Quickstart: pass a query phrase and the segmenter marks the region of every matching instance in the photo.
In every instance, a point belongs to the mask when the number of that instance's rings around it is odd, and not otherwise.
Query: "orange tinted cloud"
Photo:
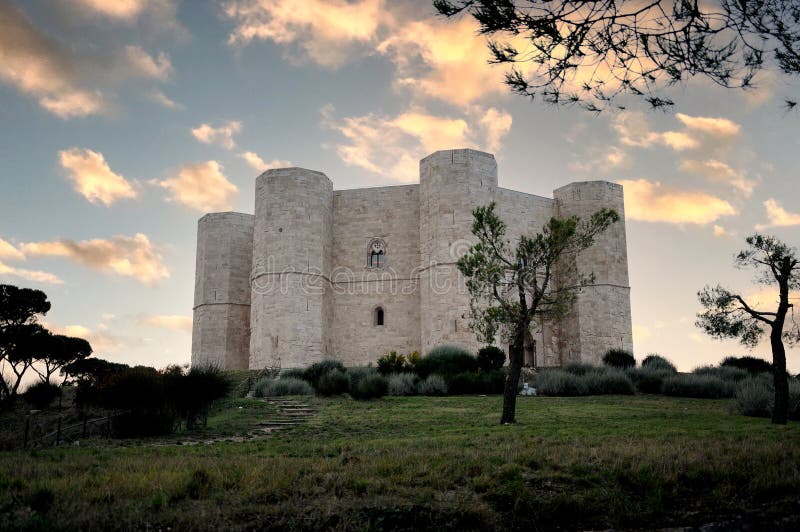
[[[248,151],[238,155],[247,162],[255,170],[262,173],[270,169],[291,167],[292,165],[291,161],[285,160],[280,160],[276,159],[266,163],[259,155],[254,152]]]
[[[722,199],[700,191],[688,191],[664,186],[657,182],[652,182],[645,179],[636,180],[622,180],[618,182],[624,186],[626,218],[633,220],[679,224],[706,224],[716,221],[721,217],[734,215],[738,212],[731,204]]]
[[[148,0],[75,0],[78,5],[95,12],[112,18],[128,20],[135,18],[141,14]]]
[[[9,276],[22,279],[33,282],[56,285],[63,284],[63,281],[57,276],[48,272],[18,268],[6,264],[0,261],[0,276]]]
[[[677,113],[676,116],[687,128],[705,133],[712,136],[721,137],[728,137],[737,135],[740,131],[741,127],[732,121],[724,118],[714,117],[703,117],[691,116],[681,113]]]
[[[222,172],[222,166],[216,161],[210,161],[184,165],[175,176],[162,181],[154,181],[150,182],[168,190],[170,194],[170,200],[201,212],[226,211],[233,209],[233,202],[239,190]]]
[[[684,171],[691,172],[705,177],[712,182],[727,184],[731,186],[745,196],[749,197],[753,192],[756,186],[756,182],[748,178],[743,174],[734,170],[731,166],[721,161],[714,159],[706,160],[685,160],[680,163],[680,169]]]
[[[774,227],[780,227],[800,225],[800,213],[789,212],[776,200],[773,197],[764,202],[764,207],[765,207],[769,223],[756,225],[756,229],[760,230],[765,228]]]
[[[107,239],[96,239],[77,241],[64,239],[46,242],[26,243],[19,247],[26,256],[47,256],[64,257],[95,270],[133,278],[144,284],[153,284],[162,279],[167,278],[170,274],[159,252],[146,235],[139,233],[132,237],[124,236],[117,236]]]
[[[122,176],[112,171],[104,158],[103,154],[88,149],[70,148],[72,149],[59,151],[60,164],[67,172],[75,190],[92,203],[102,202],[105,206],[109,206],[118,200],[135,198],[137,193],[128,181]]]
[[[192,328],[192,318],[188,316],[176,315],[150,315],[148,316],[141,316],[138,320],[139,324],[151,327],[186,332],[191,332]]]
[[[240,121],[229,121],[224,125],[217,127],[213,127],[209,124],[205,123],[191,130],[193,136],[199,141],[206,144],[217,143],[229,150],[235,148],[235,142],[232,137],[242,130],[242,125]]]

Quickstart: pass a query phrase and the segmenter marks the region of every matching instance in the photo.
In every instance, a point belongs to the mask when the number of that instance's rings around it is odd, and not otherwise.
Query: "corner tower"
[[[254,219],[252,215],[232,212],[206,214],[198,222],[195,289],[193,313],[192,351],[191,366],[211,364],[227,369],[247,369],[249,361],[250,319],[250,287],[249,280],[252,261]]]
[[[574,285],[577,281],[576,275],[595,275],[594,283],[579,290],[572,312],[561,322],[559,340],[562,364],[576,361],[599,364],[604,353],[613,348],[633,351],[630,298],[628,271],[623,189],[621,185],[604,181],[590,181],[569,184],[554,191],[557,215],[562,218],[575,215],[584,220],[601,208],[613,208],[620,216],[620,220],[598,236],[592,246],[578,254],[565,272],[559,272],[558,283],[562,286]]]
[[[256,179],[255,216],[251,282],[252,290],[250,353],[250,369],[259,369],[272,365],[279,358],[282,368],[303,367],[333,355],[328,332],[332,314],[331,293],[329,282],[332,239],[332,183],[324,173],[300,168],[281,168],[267,171]]]
[[[469,149],[438,151],[420,160],[420,296],[421,348],[424,353],[441,344],[456,344],[475,350],[480,346],[470,326],[470,299],[463,277],[457,269],[456,262],[475,242],[471,232],[473,220],[472,212],[476,207],[485,205],[493,201],[497,184],[497,165],[493,155]]]

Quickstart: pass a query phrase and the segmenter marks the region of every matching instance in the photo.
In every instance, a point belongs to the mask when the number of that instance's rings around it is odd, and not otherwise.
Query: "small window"
[[[384,324],[384,311],[382,307],[377,307],[374,312],[374,325],[377,326],[383,326]]]
[[[384,241],[380,239],[373,239],[368,242],[367,249],[367,268],[381,268],[385,265],[386,251],[386,245]]]

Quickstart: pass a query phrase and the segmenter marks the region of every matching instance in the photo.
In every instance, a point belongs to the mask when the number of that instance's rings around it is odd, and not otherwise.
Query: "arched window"
[[[384,324],[384,309],[381,307],[377,307],[374,311],[374,325],[377,326],[383,326]]]
[[[367,267],[372,268],[381,268],[385,265],[386,253],[386,245],[384,241],[380,239],[372,239],[368,242],[367,251]]]

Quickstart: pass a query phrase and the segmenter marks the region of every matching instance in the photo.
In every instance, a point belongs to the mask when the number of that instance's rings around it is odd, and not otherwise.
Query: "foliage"
[[[417,374],[423,379],[432,374],[436,373],[446,378],[464,372],[473,372],[477,370],[477,358],[463,348],[452,345],[440,345],[431,350],[427,355],[420,359],[415,368]]]
[[[582,376],[588,373],[595,371],[597,367],[591,364],[572,362],[563,367],[562,369],[567,372],[578,376]]]
[[[417,382],[418,378],[413,374],[409,373],[394,373],[388,376],[388,395],[395,396],[408,396],[417,394]]]
[[[333,360],[323,360],[323,361],[315,363],[310,366],[305,370],[303,378],[311,384],[315,389],[318,388],[319,381],[326,373],[333,371],[338,371],[343,373],[346,371],[344,366],[341,362]]]
[[[603,355],[602,360],[604,365],[622,369],[633,367],[637,364],[634,357],[630,352],[620,349],[611,349]]]
[[[301,368],[291,368],[280,371],[279,378],[284,379],[301,379],[301,380],[305,378],[305,370]]]
[[[697,294],[705,310],[698,314],[696,324],[712,337],[720,339],[737,338],[744,346],[755,347],[768,330],[769,333],[775,379],[772,423],[785,424],[787,420],[789,395],[786,367],[786,352],[784,342],[792,344],[800,342],[800,324],[793,319],[787,324],[788,311],[793,308],[788,297],[790,290],[800,289],[800,260],[795,250],[774,237],[755,234],[746,238],[747,248],[736,254],[735,263],[738,268],[752,268],[756,270],[758,283],[777,288],[777,300],[775,309],[759,310],[750,305],[740,294],[718,285],[714,288],[707,286]]]
[[[673,373],[677,373],[677,370],[673,363],[664,357],[654,353],[647,355],[643,360],[641,364],[642,368],[647,368],[651,370],[659,370]]]
[[[505,81],[514,93],[556,105],[577,104],[594,113],[615,105],[624,109],[624,104],[613,104],[621,97],[640,98],[654,108],[670,106],[674,102],[660,93],[665,89],[698,76],[726,88],[750,89],[755,76],[764,70],[776,70],[788,75],[800,74],[800,6],[793,0],[728,1],[705,3],[686,1],[619,2],[569,0],[556,2],[511,0],[433,0],[440,14],[451,17],[467,11],[477,21],[480,33],[489,36],[488,45],[492,62],[511,65]]]
[[[348,392],[350,388],[350,382],[347,374],[343,371],[336,369],[334,369],[323,374],[319,379],[316,387],[315,388],[318,394],[322,396],[327,396],[340,395]]]
[[[686,374],[679,374],[665,378],[662,384],[662,393],[665,395],[682,397],[716,399],[717,398],[728,398],[734,395],[736,387],[734,382],[724,380],[718,376],[708,375]]]
[[[723,367],[733,367],[748,371],[751,375],[767,372],[771,373],[773,369],[772,364],[763,359],[750,356],[735,357],[729,356],[724,359],[719,365]]]
[[[391,352],[380,357],[377,362],[377,369],[380,374],[386,376],[394,373],[398,373],[406,371],[413,371],[413,365],[404,354],[399,354],[395,351],[391,351]]]
[[[493,345],[489,345],[480,349],[477,354],[477,361],[479,369],[483,372],[488,372],[502,368],[505,364],[506,356],[505,352],[500,348]]]
[[[770,417],[773,406],[773,392],[771,384],[768,379],[756,377],[750,377],[738,382],[734,397],[734,405],[736,410],[741,414],[746,416],[763,417]]]
[[[586,384],[582,376],[581,376],[558,369],[549,369],[543,371],[537,375],[535,384],[538,395],[551,396],[578,396],[587,395]]]
[[[265,397],[295,395],[314,395],[314,390],[307,381],[294,377],[286,377],[282,376],[278,379],[266,378],[257,382],[254,387],[254,395],[257,397]]]
[[[633,395],[635,392],[635,387],[629,376],[624,371],[613,369],[603,371],[599,370],[588,373],[583,377],[587,394],[592,395]]]
[[[351,388],[350,393],[353,398],[360,400],[366,400],[379,398],[385,396],[388,390],[388,381],[384,376],[377,374],[369,375],[358,381],[354,388]]]
[[[709,366],[703,366],[694,369],[692,373],[696,375],[717,377],[725,381],[732,382],[736,382],[745,378],[749,375],[746,371],[736,367],[724,366],[719,367]]]
[[[24,395],[26,401],[39,410],[43,410],[46,408],[61,395],[62,391],[60,386],[46,381],[39,381],[30,386],[26,391]]]
[[[167,389],[168,399],[175,408],[177,416],[185,420],[187,429],[191,430],[199,423],[205,426],[209,409],[213,402],[227,396],[232,387],[231,382],[220,368],[213,366],[194,366],[185,374],[179,370],[170,374],[165,372],[164,376]]]
[[[350,387],[351,390],[355,388],[362,379],[379,374],[376,368],[369,366],[365,366],[363,367],[356,367],[348,368],[346,372],[349,379]]]
[[[535,384],[538,394],[548,396],[610,395],[614,394],[631,395],[636,391],[631,379],[625,372],[615,369],[600,367],[583,367],[574,364],[571,369],[580,371],[576,373],[560,369],[550,369],[544,370],[537,375]]]
[[[563,259],[590,247],[598,235],[620,219],[615,210],[601,209],[584,221],[575,216],[564,219],[551,218],[538,234],[530,236],[523,234],[513,246],[506,238],[506,225],[495,212],[496,203],[474,209],[472,232],[479,240],[457,261],[458,269],[466,277],[466,286],[470,294],[472,325],[480,340],[491,344],[499,331],[510,346],[509,376],[504,393],[505,400],[500,423],[513,423],[515,418],[516,394],[524,356],[525,339],[535,318],[542,322],[558,320],[566,314],[574,301],[577,290],[593,281],[594,275],[581,275],[571,262]],[[558,290],[553,290],[553,276],[556,269],[564,281]]]
[[[447,383],[443,377],[437,374],[432,374],[420,381],[418,386],[419,394],[426,396],[439,396],[446,395],[448,391]]]
[[[448,392],[450,395],[483,394],[489,395],[502,393],[505,385],[506,375],[505,371],[496,369],[485,373],[464,372],[451,377],[448,381]]]
[[[413,351],[407,355],[406,359],[409,366],[413,371],[420,360],[421,360],[422,356],[419,351]]]
[[[657,394],[661,393],[663,380],[668,377],[675,375],[676,372],[663,369],[654,369],[648,366],[640,368],[629,368],[625,371],[634,384],[636,388],[640,393],[653,394]]]

